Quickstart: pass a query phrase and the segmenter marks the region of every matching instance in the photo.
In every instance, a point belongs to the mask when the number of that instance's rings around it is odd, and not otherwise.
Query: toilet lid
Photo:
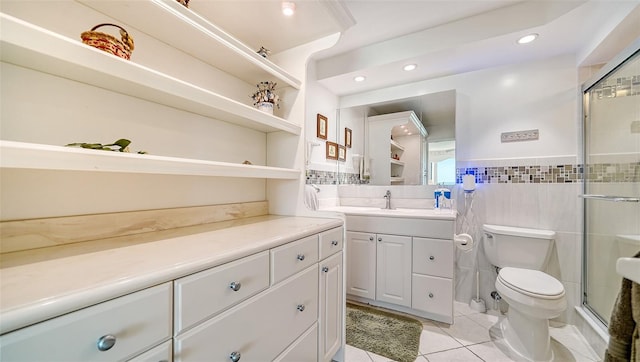
[[[498,277],[505,286],[531,296],[537,296],[543,298],[549,298],[564,296],[564,287],[557,279],[543,272],[535,270],[507,267],[500,269]]]

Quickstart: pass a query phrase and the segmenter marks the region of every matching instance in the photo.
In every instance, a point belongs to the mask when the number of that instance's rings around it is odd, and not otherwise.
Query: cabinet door
[[[345,268],[347,273],[347,294],[370,299],[375,299],[376,293],[376,243],[374,234],[357,232],[347,232],[347,264]]]
[[[341,346],[342,328],[342,316],[344,305],[342,285],[343,276],[342,251],[325,260],[320,262],[319,279],[319,307],[319,361],[331,361],[332,357]]]
[[[411,237],[391,235],[378,234],[376,238],[377,248],[377,265],[376,300],[409,307],[411,306],[411,281],[412,249],[412,242]]]

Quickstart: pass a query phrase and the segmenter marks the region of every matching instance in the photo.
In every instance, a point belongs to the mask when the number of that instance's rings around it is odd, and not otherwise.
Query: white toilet
[[[484,249],[489,262],[500,269],[495,285],[502,299],[508,303],[509,307],[507,318],[503,319],[500,325],[506,344],[522,358],[532,361],[552,361],[553,357],[550,341],[548,320],[558,316],[566,309],[566,301],[564,287],[557,279],[541,271],[546,267],[555,237],[555,232],[546,230],[530,229],[484,224],[483,229],[485,234]]]

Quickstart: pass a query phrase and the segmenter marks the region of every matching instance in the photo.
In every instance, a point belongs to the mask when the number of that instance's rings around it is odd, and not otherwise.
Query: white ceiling
[[[346,95],[389,86],[477,70],[517,62],[524,62],[564,54],[576,54],[576,65],[587,65],[605,62],[640,35],[640,0],[532,0],[411,0],[294,0],[298,9],[293,17],[287,18],[281,14],[279,0],[192,0],[189,6],[256,50],[262,45],[275,53],[342,30],[342,35],[336,46],[315,55],[319,82],[337,95]],[[515,44],[516,38],[530,32],[541,34],[536,42],[523,46]],[[417,63],[419,68],[411,72],[402,72],[401,67],[408,63]],[[357,83],[352,80],[354,76],[360,74],[367,76],[366,82]],[[608,46],[601,46],[605,38]]]

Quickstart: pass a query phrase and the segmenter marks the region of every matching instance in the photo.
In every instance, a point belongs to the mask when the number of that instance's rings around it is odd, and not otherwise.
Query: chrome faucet
[[[391,194],[390,190],[387,190],[385,195],[384,196],[385,200],[386,198],[386,204],[385,209],[391,209],[390,201],[391,199]]]

